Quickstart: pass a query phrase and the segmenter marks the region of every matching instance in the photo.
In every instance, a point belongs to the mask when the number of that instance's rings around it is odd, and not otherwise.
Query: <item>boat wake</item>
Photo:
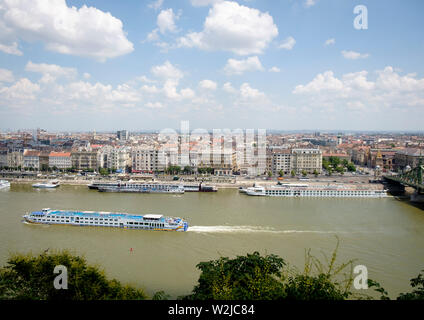
[[[333,231],[306,230],[277,230],[273,228],[269,227],[245,226],[190,226],[187,231],[189,232],[202,233],[265,233],[282,234],[305,233],[330,234],[334,234],[343,233],[345,232]]]

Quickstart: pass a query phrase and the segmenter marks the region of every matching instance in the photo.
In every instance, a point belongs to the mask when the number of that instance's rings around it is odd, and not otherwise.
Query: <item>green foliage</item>
[[[281,274],[281,270],[285,263],[283,259],[275,255],[268,255],[263,257],[257,252],[243,256],[239,256],[233,260],[226,257],[221,257],[220,259],[207,262],[201,262],[196,267],[201,270],[201,274],[199,278],[198,283],[193,289],[193,293],[184,298],[190,300],[204,300],[208,299],[221,300],[243,300],[247,299],[256,300],[258,299],[269,300],[277,299],[282,288],[281,283],[277,280]]]
[[[210,167],[207,167],[203,168],[198,168],[197,170],[199,174],[212,174],[214,173],[214,169]]]
[[[291,172],[291,176],[294,177],[295,177],[296,173],[293,169]]]
[[[190,166],[185,166],[183,170],[183,173],[188,174],[192,174],[193,172],[193,168]]]
[[[302,170],[302,176],[305,177],[306,177],[308,173],[307,172],[306,170]]]
[[[390,298],[388,296],[388,295],[387,291],[383,288],[381,286],[378,282],[374,281],[375,280],[368,279],[368,288],[374,288],[374,291],[379,292],[381,296],[380,295],[380,300],[390,300]]]
[[[420,273],[417,277],[410,280],[411,287],[416,289],[409,293],[401,293],[397,299],[398,300],[424,300],[424,275]],[[420,271],[424,273],[424,269]]]
[[[105,176],[109,174],[109,169],[103,168],[99,168],[99,174],[103,176]]]
[[[301,274],[294,268],[289,268],[283,259],[275,255],[268,255],[263,257],[257,252],[232,259],[225,257],[212,261],[199,263],[196,267],[202,271],[197,284],[194,288],[192,294],[182,298],[192,300],[253,300],[257,299],[268,300],[343,300],[354,296],[350,291],[353,280],[353,261],[349,261],[340,265],[335,265],[336,255],[338,244],[329,261],[326,256],[327,266],[310,254],[310,250],[306,253],[304,270]],[[350,272],[343,271],[348,267]]]
[[[331,174],[334,171],[339,172],[337,173],[343,174],[345,170],[345,169],[350,172],[355,172],[356,168],[354,164],[346,159],[341,160],[339,157],[330,156],[328,159],[323,158],[322,161],[322,167]]]
[[[146,299],[145,293],[141,290],[127,285],[123,285],[115,279],[109,280],[106,278],[105,273],[96,266],[87,265],[85,258],[73,255],[67,251],[61,252],[48,254],[46,252],[38,256],[17,254],[12,256],[8,261],[6,266],[0,269],[0,299],[59,300],[92,300],[129,299],[133,300]],[[53,285],[55,277],[59,275],[53,273],[54,269],[57,265],[62,265],[67,268],[68,280],[68,289],[56,290]]]
[[[176,175],[180,173],[181,171],[181,167],[179,166],[169,166],[169,167],[165,169],[165,173],[168,174]]]
[[[282,177],[284,176],[284,171],[282,170],[279,171],[279,176]]]

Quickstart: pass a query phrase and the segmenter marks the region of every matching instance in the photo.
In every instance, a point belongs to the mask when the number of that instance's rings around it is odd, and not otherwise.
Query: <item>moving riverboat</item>
[[[182,218],[174,217],[168,217],[158,214],[153,214],[137,215],[126,213],[98,212],[92,211],[62,210],[57,210],[46,208],[39,211],[34,211],[23,216],[24,222],[33,224],[64,225],[81,226],[104,227],[111,227],[129,229],[163,231],[187,231],[189,223]]]

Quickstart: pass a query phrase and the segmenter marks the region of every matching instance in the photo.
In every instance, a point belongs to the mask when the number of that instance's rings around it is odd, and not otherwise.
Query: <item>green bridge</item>
[[[423,174],[424,170],[424,166],[422,163],[422,159],[420,159],[417,167],[410,170],[404,173],[397,175],[386,175],[382,177],[389,183],[395,183],[415,188],[419,194],[423,194],[424,192]]]

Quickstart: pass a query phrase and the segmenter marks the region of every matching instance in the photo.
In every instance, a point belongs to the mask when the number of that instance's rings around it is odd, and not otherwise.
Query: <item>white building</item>
[[[72,167],[71,154],[70,152],[50,152],[49,157],[49,167],[51,168],[55,167],[59,169],[65,169],[70,168]]]
[[[148,172],[163,171],[166,169],[168,161],[165,153],[157,148],[147,147],[137,147],[132,149],[131,154],[132,168],[133,172],[135,171]]]
[[[131,162],[130,149],[127,147],[118,147],[120,148],[109,146],[105,146],[99,151],[99,155],[98,159],[100,167],[125,171],[127,167],[131,166]]]
[[[306,171],[308,173],[315,173],[313,172],[322,173],[322,151],[318,149],[293,149],[291,153],[291,169],[294,170],[298,174],[302,173],[302,171]]]
[[[25,149],[23,155],[23,167],[26,168],[32,168],[38,170],[40,169],[40,156],[41,152],[36,150],[29,150]]]

